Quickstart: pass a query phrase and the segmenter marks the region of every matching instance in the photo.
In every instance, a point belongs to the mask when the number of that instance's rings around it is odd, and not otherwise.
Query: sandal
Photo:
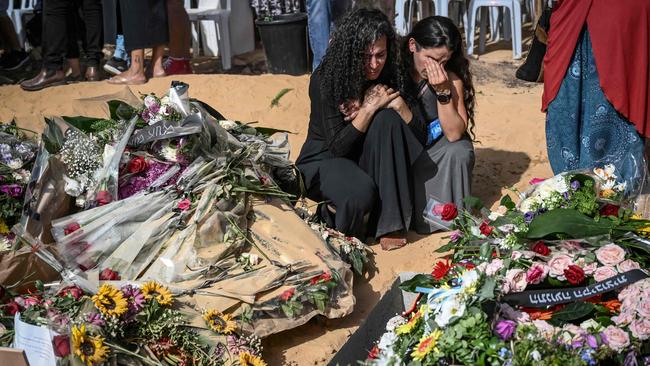
[[[382,250],[387,251],[398,249],[403,247],[407,244],[407,240],[403,234],[397,233],[393,233],[382,236],[379,240]]]
[[[121,74],[114,76],[107,80],[108,84],[125,85],[139,85],[144,84],[147,82],[147,78],[143,78],[128,76],[124,76]]]

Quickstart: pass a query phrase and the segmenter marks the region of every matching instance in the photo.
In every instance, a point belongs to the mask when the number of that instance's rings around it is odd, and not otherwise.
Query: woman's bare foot
[[[400,232],[395,232],[393,233],[387,234],[379,238],[379,242],[383,250],[388,251],[401,248],[405,246],[407,242],[405,234]]]
[[[112,77],[108,79],[108,83],[112,84],[135,85],[143,84],[147,82],[147,78],[145,77],[144,73],[135,73],[130,70],[122,73],[118,75]]]

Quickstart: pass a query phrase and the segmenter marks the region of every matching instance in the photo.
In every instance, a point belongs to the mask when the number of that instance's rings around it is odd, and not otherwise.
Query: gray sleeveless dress
[[[471,194],[472,172],[475,160],[473,144],[469,136],[465,135],[462,139],[452,143],[443,135],[425,148],[425,149],[413,165],[414,182],[413,193],[414,216],[411,228],[420,234],[427,234],[439,230],[427,222],[422,216],[429,198],[433,198],[442,203],[454,202],[459,208],[463,208],[463,199]],[[418,84],[418,108],[417,112],[421,114],[426,124],[438,118],[437,107],[437,99],[435,93],[426,82]]]

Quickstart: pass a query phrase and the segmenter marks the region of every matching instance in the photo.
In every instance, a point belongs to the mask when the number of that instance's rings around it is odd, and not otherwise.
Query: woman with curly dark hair
[[[402,52],[403,57],[402,72],[406,80],[406,93],[412,96],[417,106],[414,111],[427,127],[424,136],[420,135],[421,140],[425,146],[425,151],[413,166],[414,178],[414,218],[413,229],[422,234],[432,232],[437,229],[424,220],[422,214],[430,197],[442,203],[453,202],[460,208],[463,204],[463,199],[470,195],[474,157],[473,140],[475,94],[468,60],[464,54],[460,32],[449,18],[436,16],[423,19],[416,24],[411,32],[403,39]]]
[[[307,197],[321,203],[318,213],[329,225],[346,234],[362,238],[376,236],[385,251],[406,245],[406,233],[413,217],[411,167],[422,151],[422,146],[413,132],[423,127],[410,124],[414,120],[410,109],[400,94],[403,84],[398,68],[396,36],[388,18],[378,10],[357,9],[346,16],[338,25],[320,67],[312,74],[309,90],[311,102],[311,112],[307,139],[297,160],[297,165],[303,174]]]

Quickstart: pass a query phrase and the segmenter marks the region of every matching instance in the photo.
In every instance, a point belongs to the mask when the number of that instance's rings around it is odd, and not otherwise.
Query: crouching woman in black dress
[[[399,92],[403,85],[398,69],[396,35],[386,16],[378,10],[358,9],[347,15],[337,27],[321,65],[312,75],[309,88],[311,112],[307,139],[297,160],[297,165],[303,176],[308,198],[323,203],[319,207],[319,213],[329,225],[346,234],[360,238],[373,237],[379,238],[382,248],[388,250],[406,245],[406,232],[410,226],[413,213],[411,167],[424,148],[413,132],[423,130],[422,121],[414,120],[411,111]]]

